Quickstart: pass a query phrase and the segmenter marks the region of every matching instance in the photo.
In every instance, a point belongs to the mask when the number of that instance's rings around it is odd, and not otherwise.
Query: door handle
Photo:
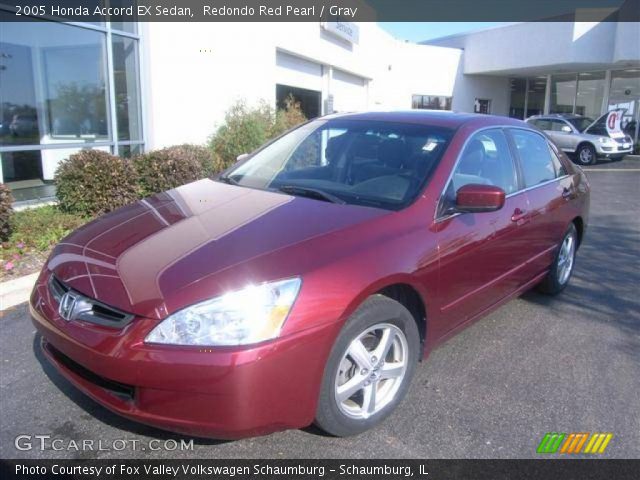
[[[519,208],[516,208],[513,213],[510,219],[514,222],[519,222],[523,220],[527,217],[528,213],[526,210],[523,210]]]

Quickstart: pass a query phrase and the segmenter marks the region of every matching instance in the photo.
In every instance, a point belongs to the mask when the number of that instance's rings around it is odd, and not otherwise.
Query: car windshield
[[[447,147],[454,130],[447,128],[423,125],[375,121],[333,119],[312,121],[279,138],[221,177],[222,181],[246,187],[279,191],[292,195],[310,197],[318,200],[398,210],[408,205],[415,199],[427,182]]]
[[[566,120],[570,123],[580,132],[584,132],[584,131],[588,126],[592,124],[594,120],[590,118],[586,117],[578,117],[574,118],[567,118]]]

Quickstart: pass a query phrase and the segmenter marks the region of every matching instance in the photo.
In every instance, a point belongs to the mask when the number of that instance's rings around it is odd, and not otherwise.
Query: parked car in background
[[[608,113],[600,117],[595,121],[590,118],[578,115],[566,114],[539,115],[528,118],[526,122],[544,131],[556,144],[560,149],[569,155],[580,165],[592,165],[596,163],[598,158],[604,158],[618,160],[631,153],[633,148],[633,142],[630,136],[621,132],[621,136],[615,138],[610,135],[605,124]]]
[[[13,135],[23,137],[27,137],[38,133],[37,115],[20,114],[16,114],[9,125],[10,130]]]
[[[547,294],[558,294],[568,285],[588,221],[589,187],[585,174],[536,129],[521,121],[502,117],[441,112],[414,111],[334,115],[307,122],[248,156],[220,176],[191,183],[126,206],[84,225],[56,246],[36,283],[29,306],[46,357],[68,380],[100,404],[129,419],[187,434],[223,438],[234,438],[315,424],[336,437],[360,433],[382,422],[404,398],[419,361],[445,339],[534,285]]]

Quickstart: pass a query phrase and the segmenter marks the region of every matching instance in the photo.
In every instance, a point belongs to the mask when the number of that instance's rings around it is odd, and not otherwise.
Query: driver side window
[[[469,184],[476,184],[497,186],[504,190],[507,195],[518,190],[518,185],[516,171],[506,136],[501,129],[491,129],[476,133],[465,146],[445,193],[444,205],[441,211],[443,213],[455,206],[456,192],[462,187]]]

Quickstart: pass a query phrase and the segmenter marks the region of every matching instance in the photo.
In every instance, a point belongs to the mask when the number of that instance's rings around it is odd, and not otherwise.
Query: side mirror
[[[561,131],[564,133],[572,133],[572,129],[567,125],[565,125],[561,127]]]
[[[247,158],[250,155],[247,153],[242,153],[236,157],[236,161],[238,162],[243,160]]]
[[[456,210],[460,212],[490,212],[499,210],[503,207],[505,200],[505,191],[498,187],[493,185],[467,184],[456,191]]]

